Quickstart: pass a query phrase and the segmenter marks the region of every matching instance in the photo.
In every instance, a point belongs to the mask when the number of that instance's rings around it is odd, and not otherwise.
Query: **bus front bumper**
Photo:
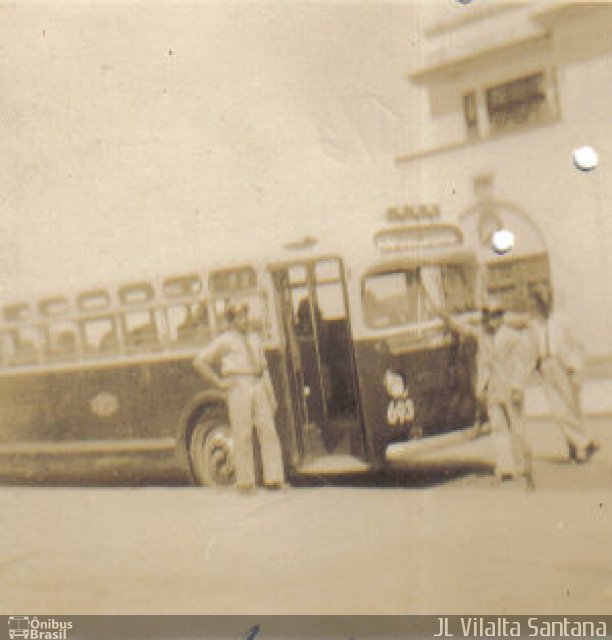
[[[385,457],[388,463],[399,462],[397,463],[405,462],[411,459],[415,459],[424,454],[441,449],[457,446],[471,441],[488,432],[487,426],[476,425],[475,425],[448,433],[411,440],[406,442],[394,443],[386,447]]]

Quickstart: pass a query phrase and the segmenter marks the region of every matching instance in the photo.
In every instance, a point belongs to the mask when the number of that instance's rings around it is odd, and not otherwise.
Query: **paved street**
[[[495,485],[489,473],[490,443],[484,438],[411,465],[411,470],[369,478],[304,483],[280,494],[263,492],[247,497],[230,491],[182,486],[110,487],[6,486],[0,490],[0,601],[3,613],[147,613],[151,614],[326,613],[604,613],[612,607],[612,501],[612,432],[608,418],[590,422],[605,447],[585,466],[564,462],[562,440],[547,421],[531,421],[529,431],[536,453],[537,491],[528,493],[520,484]]]

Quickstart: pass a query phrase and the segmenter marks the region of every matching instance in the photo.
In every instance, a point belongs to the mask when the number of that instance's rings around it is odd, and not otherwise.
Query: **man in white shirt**
[[[255,487],[253,440],[253,428],[256,429],[261,451],[265,486],[269,488],[282,488],[284,484],[284,469],[280,444],[274,422],[275,402],[260,334],[248,331],[248,305],[228,305],[225,312],[228,327],[198,354],[194,361],[194,365],[201,375],[215,386],[227,392],[229,414],[234,443],[234,456],[237,487],[248,492]],[[220,365],[220,376],[212,367]]]
[[[495,475],[500,480],[511,479],[522,476],[526,478],[528,486],[533,487],[531,452],[524,436],[521,414],[523,401],[524,368],[521,364],[521,334],[504,322],[505,311],[499,302],[492,298],[482,307],[482,326],[472,326],[451,318],[445,311],[440,314],[452,330],[463,335],[469,335],[475,338],[477,342],[475,395],[486,408],[493,435],[495,450]]]
[[[572,333],[562,316],[553,309],[552,292],[548,288],[544,290],[537,290],[532,294],[533,316],[529,329],[530,344],[528,351],[532,369],[535,368],[540,374],[552,416],[562,432],[567,442],[570,459],[580,462],[586,462],[600,446],[589,433],[584,423],[581,404],[581,375],[584,359],[584,348]]]

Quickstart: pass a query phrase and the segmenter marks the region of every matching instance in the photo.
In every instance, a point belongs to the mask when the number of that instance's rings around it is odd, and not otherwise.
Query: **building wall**
[[[494,181],[493,193],[496,198],[511,201],[527,212],[543,231],[550,251],[552,272],[558,300],[585,339],[589,352],[593,355],[612,354],[612,255],[612,169],[612,120],[609,116],[612,99],[612,49],[607,36],[612,23],[609,17],[594,13],[543,29],[538,46],[511,47],[507,61],[499,60],[499,53],[491,53],[423,83],[420,107],[427,109],[430,132],[409,146],[397,162],[406,201],[439,202],[444,216],[452,219],[474,203],[473,181],[476,176],[490,173]],[[485,127],[478,142],[467,142],[460,95],[467,86],[485,86],[530,72],[543,65],[556,69],[556,94],[548,97],[557,102],[558,110],[547,123],[529,126],[501,135],[489,135]],[[596,170],[587,173],[577,170],[572,163],[573,148],[591,144],[599,154],[600,163]],[[484,18],[472,26],[485,31],[490,27]],[[494,15],[496,24],[507,14]],[[448,35],[439,35],[438,40],[448,41]],[[513,22],[518,13],[510,12]],[[466,25],[459,29],[466,34]]]

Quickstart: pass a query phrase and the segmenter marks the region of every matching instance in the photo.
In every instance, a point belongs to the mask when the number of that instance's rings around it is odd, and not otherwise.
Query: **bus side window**
[[[452,265],[446,265],[442,268],[443,286],[446,299],[446,305],[448,311],[455,312],[473,311],[476,307],[475,296],[475,270],[466,265]]]
[[[317,284],[316,293],[319,312],[324,320],[328,320],[341,319],[346,317],[345,301],[344,292],[341,283],[331,283]]]
[[[210,336],[210,328],[208,307],[206,302],[189,302],[181,304],[173,305],[167,307],[167,321],[170,340],[172,343],[187,344],[193,344],[200,343],[205,340]]]
[[[76,326],[70,321],[51,322],[48,326],[48,340],[46,352],[49,359],[54,360],[68,360],[76,358],[78,354],[78,343]]]
[[[380,323],[378,310],[379,308],[379,302],[374,292],[370,289],[365,288],[363,292],[362,301],[363,312],[365,321],[368,326],[375,327]]]
[[[155,314],[153,310],[150,309],[146,310],[137,310],[124,312],[123,317],[124,339],[127,350],[138,351],[145,350],[149,348],[159,348],[160,344],[156,322]]]
[[[87,355],[100,356],[118,353],[119,346],[117,327],[115,319],[110,317],[85,320],[82,323],[82,332],[84,348]]]
[[[17,366],[37,363],[39,358],[39,350],[41,342],[39,329],[34,327],[22,327],[12,329],[7,333],[4,352],[6,357],[6,361],[11,365]]]
[[[404,271],[394,271],[367,276],[363,285],[363,295],[362,302],[366,323],[373,328],[385,328],[413,324],[423,320],[426,307],[425,300],[425,293],[421,286],[416,270],[412,269]]]

